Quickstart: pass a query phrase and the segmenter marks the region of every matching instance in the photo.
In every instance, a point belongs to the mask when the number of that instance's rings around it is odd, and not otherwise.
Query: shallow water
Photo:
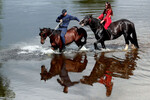
[[[68,46],[66,51],[63,55],[57,51],[53,51],[50,49],[49,40],[47,39],[44,45],[40,45],[39,28],[48,27],[54,28],[58,25],[55,21],[56,17],[61,13],[62,8],[68,9],[68,13],[78,17],[81,19],[88,14],[92,14],[96,18],[103,11],[105,0],[54,0],[56,1],[48,0],[32,0],[28,1],[24,0],[0,0],[0,100],[10,99],[17,100],[57,100],[61,99],[70,100],[108,100],[149,100],[150,98],[149,94],[150,90],[150,68],[149,70],[150,62],[150,44],[149,40],[150,36],[149,24],[150,20],[150,0],[128,0],[124,1],[120,0],[111,0],[112,7],[114,12],[113,21],[123,18],[128,19],[134,22],[138,38],[140,48],[132,51],[130,47],[128,51],[123,51],[124,45],[123,36],[113,41],[106,41],[107,50],[95,51],[92,43],[96,40],[95,39],[93,34],[89,27],[83,27],[87,30],[88,36],[87,44],[79,52],[77,47],[74,43]],[[75,26],[79,26],[76,21],[72,21],[69,27]],[[68,93],[64,93],[64,85],[68,86]],[[59,82],[60,78],[65,81],[63,83]]]

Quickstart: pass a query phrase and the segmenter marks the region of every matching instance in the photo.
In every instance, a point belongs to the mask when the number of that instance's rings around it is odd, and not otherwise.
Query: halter
[[[47,33],[43,33],[43,34],[40,34],[43,35],[44,34],[46,36],[44,37],[43,36],[40,38],[45,40],[47,38],[44,38],[48,36],[47,35]]]
[[[89,25],[91,23],[92,19],[90,17],[89,20]]]

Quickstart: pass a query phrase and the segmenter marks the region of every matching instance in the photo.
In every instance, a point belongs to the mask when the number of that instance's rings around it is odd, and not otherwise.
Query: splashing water
[[[21,51],[17,53],[20,54],[30,54],[33,53],[31,54],[35,53],[35,55],[39,54],[43,55],[49,53],[54,53],[54,51],[50,48],[44,48],[41,46],[35,45],[31,45],[29,46],[21,47],[21,49],[20,47]]]

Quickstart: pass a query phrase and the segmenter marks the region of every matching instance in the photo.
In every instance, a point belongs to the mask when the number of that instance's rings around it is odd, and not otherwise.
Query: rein
[[[50,38],[53,34],[53,31],[48,37]]]
[[[57,26],[56,26],[54,30],[48,37],[51,37],[52,36],[54,31],[58,29],[59,25],[63,23],[61,22],[59,22]]]

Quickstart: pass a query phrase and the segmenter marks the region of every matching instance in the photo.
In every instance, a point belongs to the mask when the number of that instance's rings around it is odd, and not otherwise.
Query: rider
[[[59,30],[61,30],[61,34],[62,46],[63,46],[62,49],[65,50],[65,34],[66,34],[69,23],[71,20],[77,20],[79,23],[80,21],[77,17],[73,16],[67,14],[67,10],[65,8],[64,10],[63,8],[62,13],[61,15],[57,17],[56,22],[62,23],[59,25],[58,31]]]
[[[112,21],[111,20],[111,16],[113,16],[113,12],[111,6],[112,5],[108,2],[105,3],[105,8],[103,12],[98,18],[98,19],[103,20],[99,23],[103,24],[101,23],[105,22],[104,28],[107,30],[108,26],[110,25]],[[104,14],[106,14],[105,18],[104,19]]]

